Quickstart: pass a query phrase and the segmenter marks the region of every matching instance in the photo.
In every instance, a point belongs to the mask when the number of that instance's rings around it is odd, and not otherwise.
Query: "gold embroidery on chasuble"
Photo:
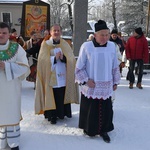
[[[53,71],[51,71],[50,81],[49,84],[50,86],[54,86],[57,85],[56,72],[54,69]],[[50,51],[50,55],[53,56],[55,54],[51,51],[58,47],[58,46],[53,44],[52,46],[49,46]]]

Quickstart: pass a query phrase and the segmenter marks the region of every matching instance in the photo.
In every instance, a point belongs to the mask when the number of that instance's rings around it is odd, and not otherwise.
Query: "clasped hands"
[[[63,55],[61,51],[60,51],[57,53],[56,54],[55,58],[56,56],[56,60],[61,59],[62,60],[63,59]]]

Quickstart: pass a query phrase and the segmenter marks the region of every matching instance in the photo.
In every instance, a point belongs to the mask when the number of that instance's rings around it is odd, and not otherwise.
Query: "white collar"
[[[46,42],[48,45],[54,45],[55,46],[53,43],[53,38],[51,36],[48,41],[47,39]]]
[[[10,40],[9,42],[9,39],[8,39],[5,45],[0,45],[0,50],[6,50],[8,48]]]

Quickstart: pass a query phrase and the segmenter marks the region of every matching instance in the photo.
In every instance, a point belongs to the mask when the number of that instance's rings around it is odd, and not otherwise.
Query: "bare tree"
[[[123,31],[129,34],[133,31],[133,29],[139,26],[141,26],[145,31],[146,23],[146,19],[148,7],[148,0],[105,0],[102,5],[97,5],[94,10],[89,12],[91,12],[91,15],[96,21],[99,16],[108,22],[110,22],[114,24],[114,28],[118,29],[118,27],[119,22],[124,22],[120,28],[119,29],[121,31]],[[97,13],[102,14],[100,15],[96,15]],[[99,8],[101,9],[98,9]]]
[[[88,20],[97,20],[101,18],[101,13],[102,15],[101,10],[101,6],[103,4],[101,3],[100,2],[101,5],[98,5],[95,1],[96,0],[88,0]],[[99,1],[102,2],[101,0]]]
[[[73,25],[72,21],[73,17],[71,16],[73,16],[72,11],[72,5],[74,1],[75,0],[48,0],[48,2],[50,5],[51,22],[52,26],[54,24],[59,24],[64,28],[68,27],[67,28],[70,26],[71,30],[73,30]]]
[[[128,1],[123,1],[122,4],[121,10],[122,10],[120,15],[125,22],[124,27],[123,26],[122,30],[130,34],[133,30],[134,28],[139,27],[139,26],[143,28],[143,30],[145,30],[146,24],[146,13],[148,13],[144,10],[148,8],[146,5],[144,7],[144,0],[126,0]]]
[[[114,24],[114,28],[117,29],[117,25],[116,14],[116,0],[112,0],[112,15]]]
[[[91,10],[92,14],[91,15],[94,20],[98,20],[100,18],[105,20],[109,22],[113,22],[114,24],[114,26],[117,30],[117,24],[116,15],[116,11],[118,4],[117,6],[118,2],[115,0],[106,0],[104,1],[98,1],[100,2],[99,4],[101,5],[93,6],[91,7],[92,11]]]
[[[60,24],[63,28],[70,28],[73,33],[73,6],[74,0],[48,0],[48,2],[50,5],[51,22],[52,25],[56,23]],[[89,10],[90,10],[94,7],[95,3],[94,1],[96,0],[89,0],[88,2],[89,6]],[[95,10],[97,10],[96,8]]]
[[[68,6],[69,17],[69,21],[72,32],[73,30],[73,19],[72,6],[71,6],[73,2],[73,0],[68,0],[67,6]]]

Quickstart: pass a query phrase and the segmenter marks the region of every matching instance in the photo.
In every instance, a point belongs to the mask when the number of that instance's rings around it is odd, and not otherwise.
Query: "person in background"
[[[25,44],[25,42],[22,36],[20,34],[18,37],[17,30],[15,28],[11,29],[10,39],[9,37],[10,40],[18,43],[19,44],[24,48]]]
[[[116,48],[116,52],[118,61],[118,65],[120,68],[120,66],[122,62],[122,56],[120,52],[119,46],[115,43]],[[112,102],[114,102],[115,98],[115,92],[114,90],[112,97]]]
[[[34,89],[35,89],[36,73],[36,71],[37,59],[40,46],[39,41],[40,41],[36,32],[34,31],[33,30],[30,34],[30,39],[26,41],[25,51],[26,51],[30,67],[31,72],[30,73],[28,77],[25,79],[30,82],[34,82]]]
[[[27,49],[31,49],[30,48],[35,46],[39,40],[36,32],[34,31],[33,30],[30,34],[30,39],[26,41],[26,46],[25,50]]]
[[[118,36],[118,31],[115,29],[114,28],[111,32],[111,34],[110,41],[114,42],[119,46],[121,54],[123,54],[124,48],[123,42],[122,41]]]
[[[7,144],[8,144],[11,149],[12,150],[19,150],[20,127],[19,125],[22,118],[21,115],[21,81],[28,75],[29,71],[28,61],[26,57],[26,53],[22,47],[17,43],[16,42],[12,42],[9,40],[10,34],[10,29],[8,25],[6,23],[0,22],[0,112],[1,110],[0,117],[0,149],[2,149],[6,148]]]
[[[118,39],[119,37],[122,41],[124,49],[123,52],[124,52],[126,45],[126,41],[122,35],[122,33],[120,32],[118,32]],[[122,54],[123,56],[123,53]]]
[[[88,41],[92,41],[94,39],[94,35],[92,34],[90,34],[87,40]]]
[[[50,35],[50,33],[48,29],[47,28],[44,32],[44,38]]]
[[[138,74],[137,85],[136,83],[137,88],[142,89],[143,89],[142,84],[141,86],[142,81],[143,71],[143,65],[144,63],[148,63],[149,57],[148,47],[148,43],[144,35],[141,27],[139,27],[134,30],[133,36],[132,36],[127,40],[126,49],[126,56],[129,61],[129,69],[130,67],[129,76],[129,88],[132,89],[133,89],[133,85],[135,82],[135,74],[134,76],[135,63],[137,63],[138,70]]]
[[[84,134],[91,136],[100,135],[106,143],[110,143],[110,138],[108,133],[114,129],[113,120],[113,113],[111,97],[116,89],[120,81],[120,74],[119,70],[115,44],[109,40],[110,36],[110,31],[106,24],[106,22],[100,19],[95,25],[95,30],[94,37],[93,41],[85,42],[81,45],[79,56],[76,64],[75,73],[75,80],[81,87],[81,99],[79,119],[79,128],[83,129]]]
[[[126,80],[129,80],[130,75],[128,74],[130,74],[129,71],[130,73],[129,62],[126,57],[126,49],[123,53],[122,58],[122,64],[121,62],[122,68],[127,67],[128,69],[127,75],[126,76]]]
[[[53,25],[50,30],[50,38],[47,40],[43,40],[40,50],[38,58],[37,71],[35,99],[35,114],[44,114],[45,116],[51,124],[55,124],[57,123],[57,119],[64,119],[65,115],[69,118],[72,118],[71,103],[78,103],[78,91],[77,86],[74,82],[75,79],[74,74],[75,65],[76,61],[74,56],[73,51],[67,42],[60,37],[62,32],[61,27],[58,25]]]
[[[127,60],[126,56],[126,52],[124,50],[122,57],[122,63],[121,61],[122,68],[127,67],[128,69],[128,71],[126,76],[126,80],[129,80],[130,76],[130,69],[129,64],[129,60]],[[135,75],[139,75],[136,73],[136,68],[138,71],[138,67],[136,62],[135,65],[135,70],[134,68],[135,72]]]
[[[44,37],[39,40],[36,44],[33,45],[35,46],[33,46],[28,49],[26,49],[27,55],[28,55],[28,59],[31,59],[32,64],[31,62],[30,65],[31,63],[30,68],[31,72],[27,78],[27,81],[32,82],[34,82],[34,88],[35,90],[36,75],[37,61],[39,52],[41,45],[42,42],[44,38],[46,38],[50,36],[49,31],[47,28],[44,32]]]
[[[115,29],[114,28],[111,32],[111,34],[110,41],[114,42],[119,46],[121,55],[122,55],[124,50],[124,46],[122,41],[118,36],[118,31]],[[119,68],[120,66],[120,72],[122,77],[122,67],[120,64]]]

